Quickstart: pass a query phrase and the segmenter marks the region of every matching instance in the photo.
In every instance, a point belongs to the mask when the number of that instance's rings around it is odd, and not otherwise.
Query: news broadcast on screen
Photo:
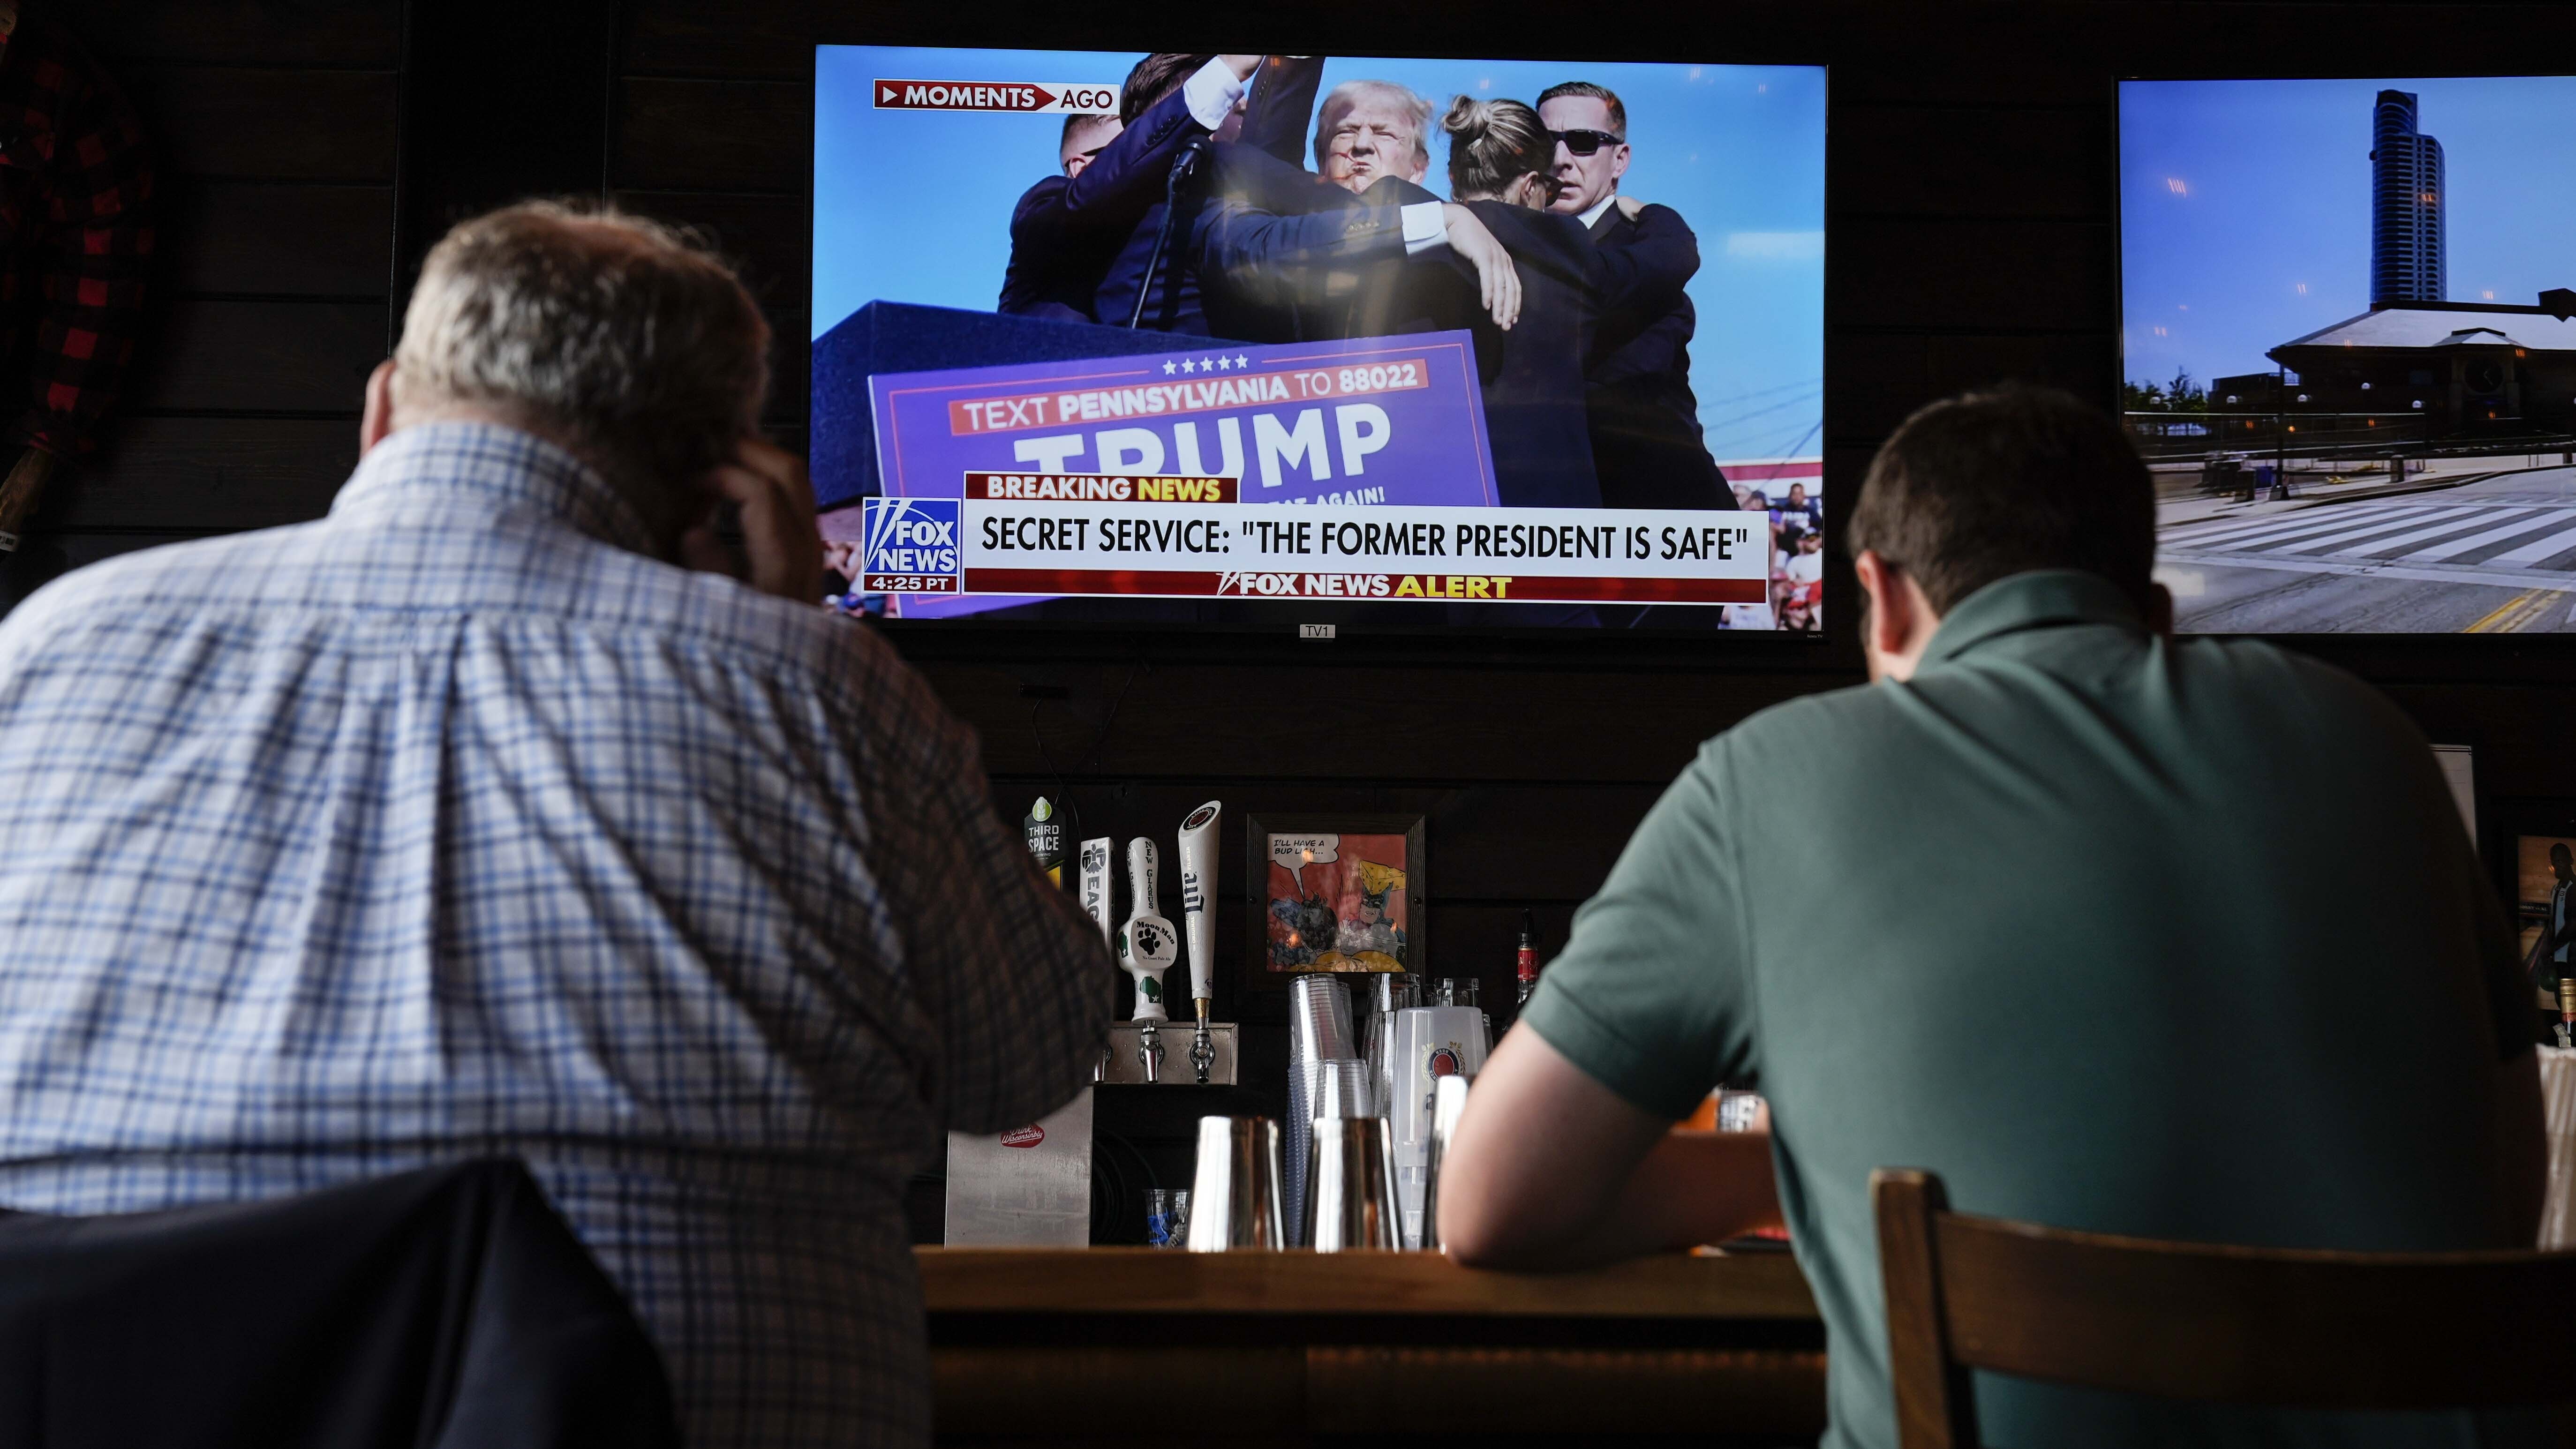
[[[811,471],[843,608],[887,619],[1288,628],[1822,632],[1825,500],[1821,479],[1825,95],[1823,68],[823,46],[816,53]]]

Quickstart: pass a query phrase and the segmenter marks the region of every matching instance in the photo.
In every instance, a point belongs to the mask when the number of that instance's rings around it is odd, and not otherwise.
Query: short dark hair
[[[2576,855],[2565,842],[2553,842],[2549,850],[2549,857],[2553,863],[2564,861],[2576,864]]]
[[[1541,92],[1536,103],[1536,107],[1542,107],[1551,100],[1569,96],[1601,99],[1606,105],[1613,128],[1623,139],[1628,126],[1624,106],[1617,94],[1606,87],[1585,81],[1573,81],[1552,86]]]
[[[1156,53],[1147,55],[1133,67],[1123,83],[1118,114],[1122,124],[1133,124],[1140,115],[1214,58],[1213,54]]]
[[[2044,569],[2076,569],[2104,576],[2147,612],[2152,609],[2155,511],[2152,481],[2129,439],[2106,413],[2059,389],[2023,384],[2008,384],[1935,402],[1913,413],[1883,444],[1868,470],[1845,534],[1852,555],[1871,550],[1915,579],[1935,612],[1943,614],[1981,588],[2011,574]]]
[[[1059,150],[1082,129],[1116,119],[1108,113],[1090,112],[1067,113],[1060,132]]]

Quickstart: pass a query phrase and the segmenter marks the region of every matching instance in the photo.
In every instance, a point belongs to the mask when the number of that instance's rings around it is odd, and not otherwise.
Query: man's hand
[[[861,579],[860,558],[863,546],[855,541],[839,540],[825,540],[822,546],[825,569],[846,578],[854,589]]]
[[[707,482],[712,491],[738,505],[752,588],[793,601],[811,604],[820,599],[823,553],[812,493],[803,461],[758,437],[744,437],[733,460],[715,469]]]
[[[1638,218],[1647,203],[1625,194],[1615,197],[1615,206],[1625,218],[1632,222]]]
[[[1444,203],[1442,209],[1447,228],[1447,243],[1456,254],[1474,265],[1479,275],[1481,303],[1501,329],[1508,330],[1515,324],[1521,305],[1521,286],[1511,256],[1469,208],[1456,203]]]
[[[1222,54],[1215,58],[1224,63],[1239,81],[1249,82],[1265,57],[1259,55]]]
[[[0,485],[0,553],[16,550],[25,520],[34,512],[54,471],[55,460],[52,454],[31,446],[23,452]]]

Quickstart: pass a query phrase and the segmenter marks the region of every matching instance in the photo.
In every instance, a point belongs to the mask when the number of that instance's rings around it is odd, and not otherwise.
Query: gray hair
[[[730,455],[737,440],[755,427],[768,384],[766,322],[732,270],[691,233],[603,206],[532,200],[460,223],[431,249],[406,313],[393,382],[398,410],[462,403],[487,407],[563,439],[629,493],[689,485]]]
[[[1318,170],[1324,165],[1330,136],[1329,128],[1337,110],[1346,109],[1364,97],[1372,95],[1392,100],[1405,112],[1413,126],[1418,161],[1427,170],[1430,161],[1427,134],[1433,107],[1432,101],[1402,84],[1383,80],[1355,79],[1342,82],[1327,93],[1318,107],[1313,149]]]

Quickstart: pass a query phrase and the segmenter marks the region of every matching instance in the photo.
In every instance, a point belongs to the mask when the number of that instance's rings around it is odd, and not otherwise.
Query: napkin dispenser
[[[1090,1246],[1094,1090],[1085,1087],[1070,1103],[1033,1123],[998,1134],[949,1131],[943,1242],[948,1246],[1081,1248]]]

